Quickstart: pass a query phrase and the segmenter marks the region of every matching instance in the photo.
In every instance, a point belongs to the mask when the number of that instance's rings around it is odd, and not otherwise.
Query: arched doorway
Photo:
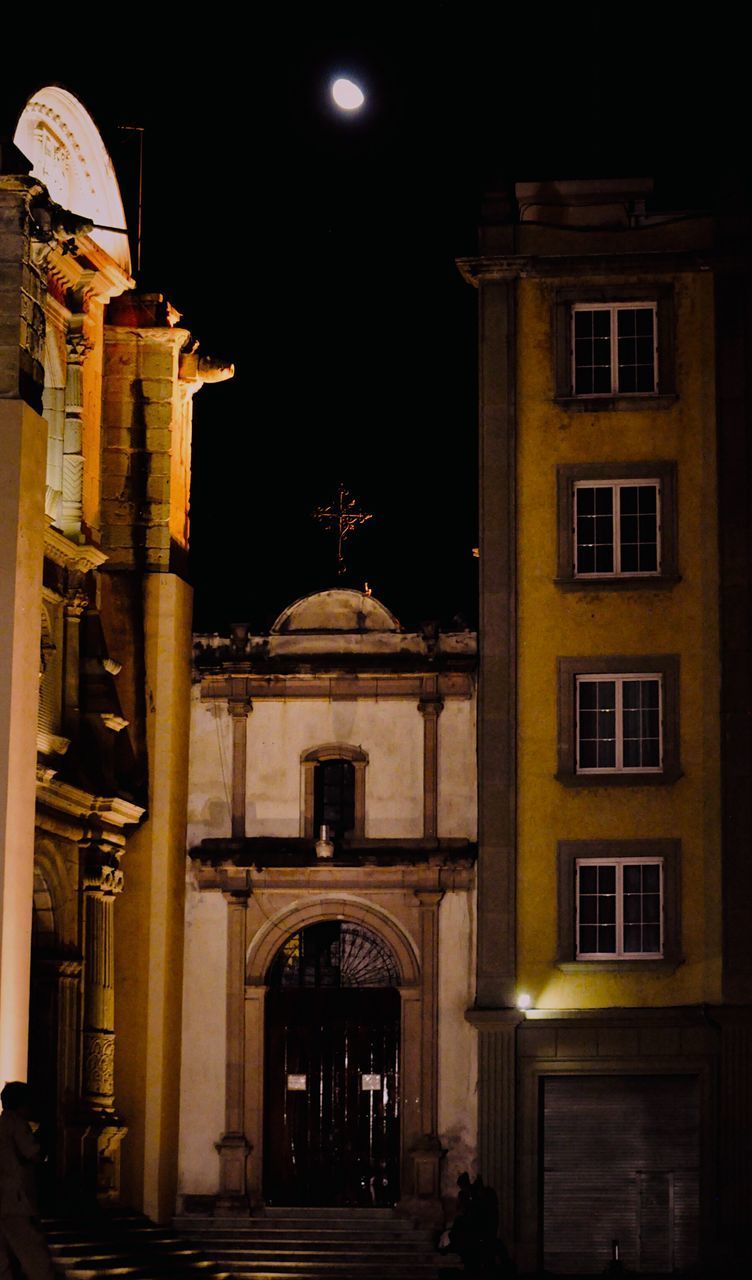
[[[400,1015],[399,975],[396,960],[385,943],[363,924],[345,920],[325,920],[294,932],[278,951],[269,970],[265,1022],[265,1131],[264,1194],[267,1202],[292,1205],[393,1205],[399,1197],[400,1121],[399,1067]]]

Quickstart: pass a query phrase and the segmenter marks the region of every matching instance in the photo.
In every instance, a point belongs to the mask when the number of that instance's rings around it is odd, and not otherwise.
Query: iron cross
[[[339,575],[344,575],[346,571],[344,555],[344,541],[357,527],[372,519],[372,514],[357,510],[357,501],[340,482],[336,502],[324,507],[318,507],[312,515],[329,531],[337,534],[337,562]]]

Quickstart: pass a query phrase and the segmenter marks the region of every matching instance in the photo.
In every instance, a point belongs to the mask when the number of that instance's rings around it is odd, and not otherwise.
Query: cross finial
[[[357,510],[357,501],[340,481],[336,501],[328,506],[318,507],[313,513],[314,518],[321,523],[324,528],[337,535],[337,557],[338,575],[344,575],[346,571],[344,552],[344,542],[358,527],[372,518],[372,514]]]

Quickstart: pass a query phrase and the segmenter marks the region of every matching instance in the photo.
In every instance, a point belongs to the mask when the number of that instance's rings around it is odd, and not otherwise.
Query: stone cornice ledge
[[[56,779],[52,770],[37,767],[37,802],[51,811],[56,835],[60,826],[59,815],[66,819],[72,830],[83,831],[93,817],[113,828],[120,836],[124,827],[139,824],[145,813],[144,808],[120,797],[98,797],[82,789]],[[47,821],[44,809],[38,809],[36,819],[37,825],[44,828]],[[81,835],[72,835],[72,839],[80,839]]]
[[[709,270],[711,265],[709,256],[692,252],[671,254],[661,250],[607,254],[586,255],[493,255],[456,258],[456,264],[464,280],[476,288],[481,281],[506,281],[527,277],[547,277],[589,275],[646,271],[662,273]]]
[[[335,892],[363,892],[364,878],[362,868],[338,868],[330,865],[301,868],[272,868],[262,871],[241,868],[227,864],[220,866],[201,866],[196,868],[195,876],[199,888],[205,890],[220,889],[224,892],[237,891],[242,885],[248,892],[278,889],[298,891],[312,890],[317,894]],[[368,868],[367,883],[368,891],[435,891],[439,893],[470,890],[474,882],[473,868],[452,868],[423,865],[407,868]]]
[[[99,548],[89,543],[76,544],[49,524],[44,533],[44,551],[47,558],[64,567],[73,568],[85,573],[97,568],[107,561],[108,555]]]
[[[465,1020],[480,1031],[489,1031],[510,1030],[515,1028],[525,1020],[525,1015],[518,1009],[509,1007],[501,1008],[483,1008],[471,1007],[465,1011]]]

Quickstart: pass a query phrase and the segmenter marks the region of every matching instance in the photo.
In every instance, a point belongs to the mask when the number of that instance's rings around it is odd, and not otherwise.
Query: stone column
[[[417,707],[424,718],[424,811],[423,834],[425,839],[436,838],[438,833],[438,718],[444,706],[443,700],[438,692],[438,683],[436,676],[425,678],[423,692]]]
[[[84,315],[75,315],[71,320],[66,340],[68,355],[67,374],[65,392],[65,421],[63,451],[63,468],[62,527],[64,534],[76,542],[82,539],[81,525],[83,512],[83,474],[84,460],[82,450],[83,385],[82,366],[90,346],[82,331]]]
[[[250,1147],[244,1132],[245,981],[247,905],[250,889],[245,885],[229,888],[224,893],[228,911],[226,1001],[226,1058],[225,1131],[216,1146],[220,1159],[220,1190],[216,1205],[216,1213],[245,1214],[249,1212],[246,1178],[246,1168]]]
[[[232,792],[231,831],[233,839],[244,839],[246,835],[247,745],[247,719],[253,708],[252,703],[245,693],[245,679],[237,681],[232,680],[233,686],[238,685],[237,694],[234,686],[228,702],[228,710],[232,720]]]
[[[83,1134],[82,1155],[85,1180],[103,1200],[114,1199],[119,1192],[119,1147],[126,1130],[115,1110],[114,1068],[115,1058],[114,989],[114,896],[122,890],[123,875],[118,865],[117,854],[108,848],[95,845],[85,849],[82,876],[84,907],[84,1001],[82,1103],[87,1123]]]
[[[439,1221],[441,1217],[440,1178],[440,1163],[444,1153],[438,1137],[438,908],[444,893],[438,891],[415,891],[420,907],[420,943],[422,978],[420,1022],[420,1079],[419,1116],[420,1136],[411,1149],[413,1176],[411,1211],[425,1222]]]

